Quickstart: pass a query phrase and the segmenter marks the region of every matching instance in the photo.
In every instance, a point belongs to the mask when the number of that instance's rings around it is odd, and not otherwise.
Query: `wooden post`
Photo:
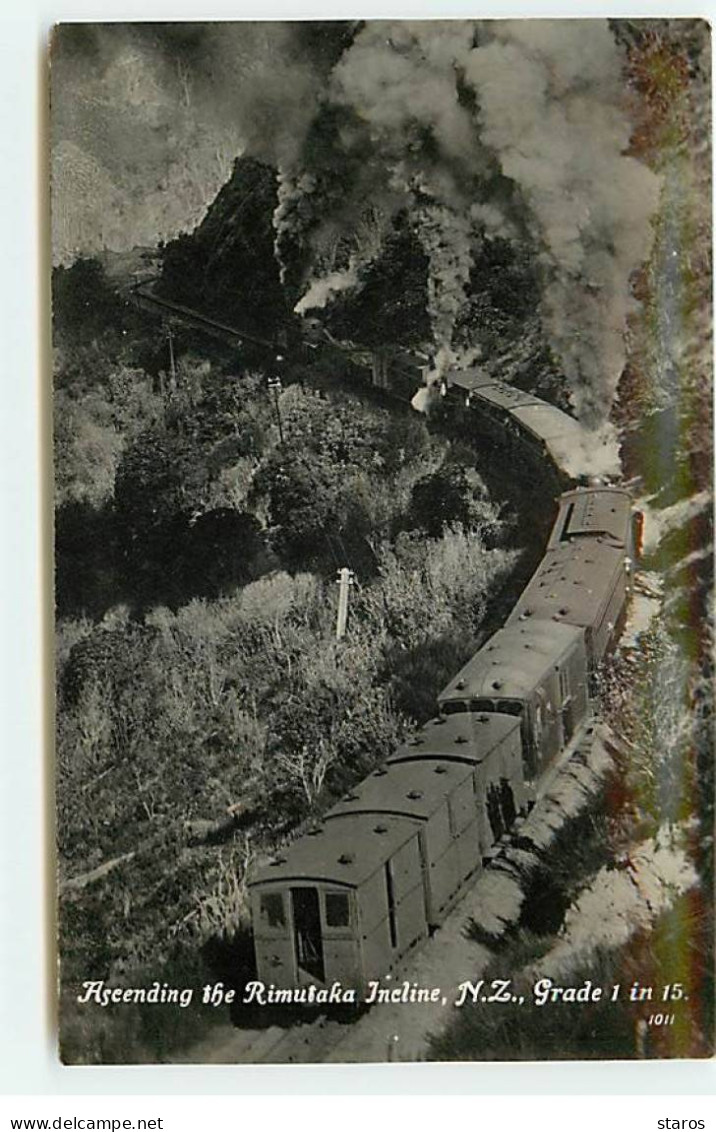
[[[343,566],[338,572],[339,596],[336,629],[336,639],[340,640],[345,636],[347,621],[348,609],[349,587],[353,584],[354,578],[353,572],[349,569]]]
[[[267,382],[268,388],[273,394],[274,404],[278,428],[281,447],[285,447],[283,430],[280,410],[279,397],[282,387],[282,383],[280,377],[269,377]],[[278,355],[276,360],[283,361],[282,357]]]

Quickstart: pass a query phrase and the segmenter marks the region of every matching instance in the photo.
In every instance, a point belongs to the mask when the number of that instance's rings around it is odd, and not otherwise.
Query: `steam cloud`
[[[436,358],[433,380],[457,360],[453,336],[480,241],[498,236],[531,240],[543,272],[543,323],[570,382],[576,411],[585,423],[597,424],[608,412],[623,365],[625,321],[633,302],[629,277],[648,255],[660,181],[627,153],[630,131],[620,53],[606,21],[556,21],[394,22],[327,24],[136,25],[86,28],[54,53],[54,169],[63,206],[92,198],[97,216],[55,212],[55,254],[65,260],[98,237],[99,213],[104,217],[102,241],[114,247],[130,232],[132,244],[169,235],[194,223],[225,177],[232,158],[243,151],[271,163],[278,171],[279,203],[275,214],[276,252],[300,313],[324,306],[338,293],[360,286],[397,211],[405,209],[429,261],[429,304]],[[287,277],[287,248],[300,249],[302,267],[297,278]]]
[[[629,276],[648,256],[652,237],[650,217],[657,205],[660,180],[635,159],[625,155],[631,130],[624,109],[619,55],[606,23],[590,20],[588,32],[581,22],[509,22],[491,26],[492,40],[468,55],[466,74],[478,96],[484,141],[497,152],[502,171],[520,187],[527,205],[527,217],[543,255],[548,281],[543,300],[545,324],[573,391],[576,412],[586,421],[597,420],[608,412],[625,359],[624,333],[626,316],[633,304]]]
[[[543,268],[543,320],[550,341],[570,383],[575,409],[585,423],[597,424],[608,413],[625,360],[624,325],[634,302],[629,285],[632,273],[648,256],[652,237],[650,217],[656,207],[660,180],[627,153],[630,135],[620,53],[605,21],[493,21],[488,22],[373,23],[361,30],[332,72],[324,99],[349,109],[368,132],[375,162],[388,173],[394,208],[407,207],[429,261],[429,302],[437,359],[429,380],[437,380],[456,360],[453,337],[479,238],[515,233],[514,210],[529,232]],[[302,311],[360,280],[360,265],[351,260],[348,270],[313,280],[296,310]],[[330,206],[320,193],[312,198],[309,209]],[[384,188],[379,186],[374,199],[385,208]],[[351,141],[344,138],[339,163]],[[513,188],[512,198],[505,190],[505,177]]]

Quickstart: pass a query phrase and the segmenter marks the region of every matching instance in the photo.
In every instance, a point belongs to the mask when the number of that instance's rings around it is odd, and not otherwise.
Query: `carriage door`
[[[296,960],[298,970],[321,982],[325,982],[325,971],[321,928],[319,898],[317,889],[312,887],[291,888],[294,941]]]
[[[569,673],[567,663],[559,670],[559,682],[561,706],[562,729],[563,739],[563,746],[566,746],[570,741],[574,732],[574,714],[572,698],[570,694],[570,688]]]

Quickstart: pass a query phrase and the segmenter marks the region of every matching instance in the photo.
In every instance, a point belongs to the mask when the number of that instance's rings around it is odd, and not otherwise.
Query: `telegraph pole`
[[[273,394],[275,408],[280,441],[282,448],[285,447],[283,430],[279,402],[279,396],[282,389],[282,383],[280,377],[276,376],[274,377],[269,377],[267,382],[268,388]],[[281,356],[277,356],[277,361],[282,361]]]
[[[336,627],[336,640],[340,641],[345,636],[347,623],[349,592],[349,587],[353,585],[355,577],[353,571],[343,566],[338,572],[339,597]]]

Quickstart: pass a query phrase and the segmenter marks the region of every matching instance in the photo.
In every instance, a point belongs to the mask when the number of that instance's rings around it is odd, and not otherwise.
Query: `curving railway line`
[[[436,716],[325,815],[322,822],[258,865],[249,878],[258,986],[283,1003],[330,1002],[331,988],[353,988],[363,1002],[372,988],[419,960],[420,951],[459,914],[460,903],[509,847],[511,831],[531,820],[530,813],[550,777],[578,747],[590,725],[594,672],[616,641],[625,616],[639,536],[639,519],[613,457],[597,450],[600,442],[574,419],[551,404],[475,370],[448,373],[441,390],[446,406],[460,406],[469,413],[469,429],[534,464],[547,464],[564,490],[542,560],[503,624],[439,693]],[[227,1033],[225,1058],[215,1048],[208,1060],[251,1061],[319,1060],[329,1056],[340,1024],[321,1017],[306,1025]],[[146,281],[133,287],[134,300],[200,328],[277,352],[281,346],[159,297]],[[319,337],[308,347],[342,351],[370,372],[372,384],[391,391],[391,362]],[[595,466],[608,473],[594,482]]]

